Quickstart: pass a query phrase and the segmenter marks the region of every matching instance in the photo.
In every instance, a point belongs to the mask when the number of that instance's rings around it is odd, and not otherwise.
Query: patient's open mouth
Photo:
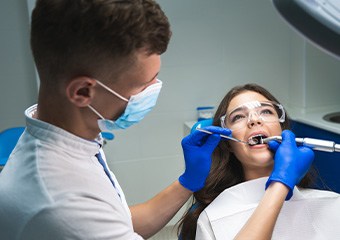
[[[267,137],[266,135],[262,134],[257,134],[259,135],[255,135],[249,138],[248,140],[248,144],[251,146],[262,144],[263,144],[263,139]]]

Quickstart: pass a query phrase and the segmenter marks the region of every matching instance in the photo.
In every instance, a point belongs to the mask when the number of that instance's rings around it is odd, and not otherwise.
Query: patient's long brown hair
[[[219,145],[217,146],[212,155],[212,163],[210,172],[208,177],[207,177],[205,186],[200,190],[194,193],[192,201],[193,206],[195,203],[195,208],[190,209],[187,211],[179,222],[178,229],[178,234],[180,234],[182,240],[195,239],[197,222],[199,216],[204,209],[222,192],[226,189],[245,181],[245,178],[243,168],[241,164],[234,154],[230,152],[228,141],[220,141]],[[256,84],[247,84],[245,85],[237,86],[231,89],[222,100],[214,116],[213,121],[213,126],[220,126],[220,119],[225,113],[232,99],[236,96],[246,91],[251,91],[259,93],[271,101],[279,103],[277,99],[268,91],[264,88]],[[312,181],[314,175],[309,172],[306,175],[298,185],[299,187],[308,187]],[[281,125],[282,130],[290,128],[289,118],[286,113],[286,119]]]

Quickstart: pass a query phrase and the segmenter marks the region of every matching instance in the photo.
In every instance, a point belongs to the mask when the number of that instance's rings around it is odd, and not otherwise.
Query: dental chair
[[[6,163],[12,151],[17,143],[25,128],[23,127],[13,127],[0,132],[0,172]]]
[[[196,130],[197,127],[201,128],[205,127],[210,126],[213,124],[213,119],[204,119],[206,120],[202,120],[197,122],[193,125],[191,129],[191,133]]]

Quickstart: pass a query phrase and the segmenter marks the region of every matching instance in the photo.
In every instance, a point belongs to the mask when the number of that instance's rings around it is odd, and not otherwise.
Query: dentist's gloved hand
[[[289,200],[293,194],[294,185],[298,184],[308,171],[313,161],[314,157],[314,152],[310,148],[302,146],[297,146],[295,140],[295,136],[292,132],[288,130],[284,130],[282,133],[282,143],[280,144],[274,141],[270,141],[268,144],[269,148],[275,152],[274,161],[274,167],[272,172],[266,184],[266,190],[272,181],[280,182],[286,185],[290,190],[285,200]]]
[[[231,130],[219,127],[213,126],[209,126],[202,129],[215,133],[210,135],[206,133],[198,131],[197,130],[185,137],[182,141],[182,146],[184,154],[185,164],[185,171],[179,178],[180,184],[191,191],[195,192],[199,190],[204,187],[206,179],[210,171],[211,164],[212,160],[211,155],[221,139],[220,134],[230,136],[231,134]]]

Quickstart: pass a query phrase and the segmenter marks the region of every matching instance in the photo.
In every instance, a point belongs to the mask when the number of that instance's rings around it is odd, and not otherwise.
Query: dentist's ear
[[[89,105],[92,101],[93,98],[95,94],[94,88],[96,85],[96,80],[85,76],[80,76],[82,77],[78,77],[74,78],[67,83],[66,88],[66,95],[69,101],[71,102],[78,107],[85,107]]]

